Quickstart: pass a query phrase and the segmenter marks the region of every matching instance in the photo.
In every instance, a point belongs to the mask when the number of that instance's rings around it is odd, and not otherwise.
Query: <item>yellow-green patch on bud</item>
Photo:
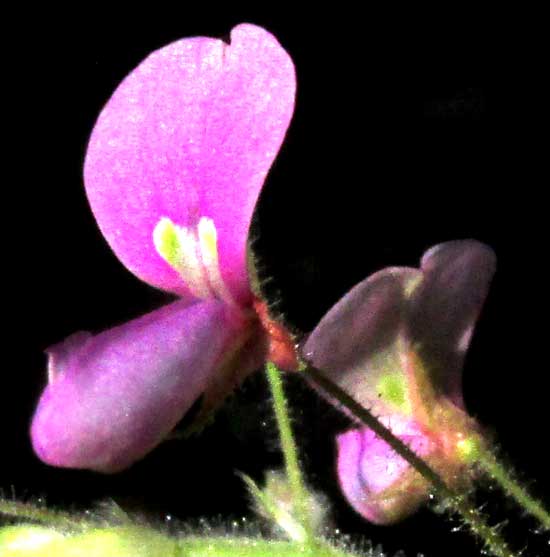
[[[406,299],[410,298],[422,280],[422,276],[419,272],[419,274],[413,277],[409,278],[406,282],[404,286],[404,293]]]
[[[411,410],[410,406],[410,402],[407,396],[407,386],[406,379],[401,372],[389,372],[384,374],[378,379],[377,386],[377,391],[381,399],[399,409],[406,414],[410,414]]]
[[[468,463],[472,463],[478,460],[479,456],[480,447],[480,443],[476,436],[470,436],[459,440],[456,445],[457,450],[459,456],[461,460]]]

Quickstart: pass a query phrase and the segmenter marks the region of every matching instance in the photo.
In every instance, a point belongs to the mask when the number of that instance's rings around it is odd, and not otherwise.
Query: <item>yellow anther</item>
[[[206,217],[202,217],[199,222],[198,227],[198,233],[202,256],[205,261],[218,261],[217,238],[217,232],[213,220]]]
[[[166,217],[162,217],[154,228],[153,235],[153,242],[158,253],[167,263],[177,271],[186,285],[196,297],[204,299],[216,297],[231,304],[235,303],[227,287],[224,282],[220,272],[217,242],[217,232],[213,219],[206,217],[201,217],[196,227],[189,227],[179,226]]]
[[[153,232],[153,240],[156,250],[163,259],[172,266],[177,267],[180,255],[179,250],[180,244],[176,225],[167,217],[162,217],[156,226]]]
[[[212,294],[205,271],[199,257],[196,233],[188,228],[176,225],[168,217],[162,217],[153,230],[153,242],[158,253],[165,261],[179,273],[186,285],[196,297],[205,299],[213,295]]]

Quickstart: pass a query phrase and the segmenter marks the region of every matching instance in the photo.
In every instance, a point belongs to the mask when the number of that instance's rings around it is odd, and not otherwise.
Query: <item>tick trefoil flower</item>
[[[124,79],[101,112],[90,139],[84,165],[85,188],[95,218],[110,247],[125,266],[146,283],[179,296],[179,300],[127,323],[96,335],[80,332],[49,349],[48,384],[38,405],[31,427],[33,447],[40,458],[51,465],[113,472],[129,466],[163,440],[199,396],[204,394],[202,412],[212,409],[237,382],[268,359],[278,360],[281,367],[294,367],[293,351],[286,331],[268,319],[264,304],[254,297],[247,269],[247,237],[252,214],[266,175],[282,143],[293,112],[295,92],[295,75],[292,61],[274,37],[259,27],[243,23],[232,30],[230,44],[214,38],[198,37],[179,40],[151,54]]]
[[[483,441],[476,423],[465,411],[461,390],[461,377],[463,360],[495,270],[495,257],[491,249],[479,242],[466,240],[440,244],[427,251],[422,258],[420,269],[396,267],[377,272],[353,288],[327,313],[305,343],[303,349],[306,359],[376,416],[398,437],[438,472],[447,484],[456,489],[466,488],[472,475],[471,466]],[[358,426],[338,436],[337,472],[343,493],[356,511],[372,522],[384,524],[397,521],[412,512],[427,498],[431,486],[402,458],[368,428]]]

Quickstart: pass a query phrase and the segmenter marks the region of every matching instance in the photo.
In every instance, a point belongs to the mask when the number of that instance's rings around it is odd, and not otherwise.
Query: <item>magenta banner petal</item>
[[[428,489],[426,482],[416,473],[404,459],[399,456],[371,430],[367,428],[349,430],[337,437],[338,456],[337,469],[340,484],[344,494],[354,509],[371,522],[382,524],[394,522],[413,512],[426,496]],[[394,417],[381,420],[392,429],[393,433],[414,450],[419,456],[426,457],[434,450],[433,442],[420,431],[414,422]]]
[[[84,175],[87,193],[93,212],[105,237],[121,261],[137,276],[154,286],[180,294],[188,292],[180,276],[156,252],[153,242],[153,231],[163,216],[194,233],[201,217],[211,218],[217,231],[219,266],[224,281],[235,298],[244,304],[250,296],[246,267],[246,239],[252,213],[264,180],[282,142],[293,112],[295,89],[294,67],[290,58],[271,34],[253,25],[244,24],[232,29],[230,46],[218,39],[199,37],[180,40],[151,54],[122,82],[102,111],[91,136],[85,162]]]
[[[462,389],[461,382],[463,361],[476,323],[489,290],[489,286],[496,268],[496,258],[494,252],[488,246],[473,240],[464,240],[443,243],[433,247],[423,255],[421,265],[423,279],[411,298],[408,336],[417,350],[422,361],[432,376],[432,383],[439,393],[451,399],[455,404],[462,406]]]
[[[87,468],[110,473],[125,468],[143,456],[167,435],[202,392],[210,379],[248,338],[248,324],[241,314],[214,300],[190,305],[184,301],[178,301],[128,323],[94,336],[81,333],[72,336],[63,344],[50,348],[50,381],[41,398],[32,423],[31,434],[35,452],[47,463],[60,467]]]
[[[420,279],[420,271],[409,268],[389,268],[376,273],[354,287],[326,314],[309,337],[302,350],[304,357],[363,405],[371,409],[377,416],[399,411],[406,414],[411,402],[407,398],[406,376],[402,364],[402,335],[406,316],[407,292]]]

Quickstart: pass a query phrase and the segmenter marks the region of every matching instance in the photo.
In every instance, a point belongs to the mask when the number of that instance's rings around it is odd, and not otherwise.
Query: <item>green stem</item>
[[[287,402],[284,392],[283,383],[280,372],[273,363],[268,362],[266,366],[267,375],[273,399],[273,405],[279,432],[282,451],[284,456],[285,466],[294,504],[295,517],[304,528],[306,539],[313,540],[312,526],[308,510],[308,495],[304,484],[296,446],[292,431]]]
[[[0,527],[0,556],[37,557],[54,556],[59,557],[91,556],[148,557],[328,557],[358,557],[360,556],[327,544],[309,548],[300,543],[283,541],[272,541],[258,538],[236,537],[209,537],[191,536],[177,539],[146,527],[102,528],[90,529],[77,534],[62,532],[55,529],[33,525]]]
[[[545,509],[540,501],[529,495],[525,489],[520,485],[510,472],[507,471],[502,464],[500,464],[494,454],[488,448],[479,448],[476,461],[481,467],[494,481],[500,485],[504,492],[512,498],[528,513],[538,519],[545,529],[550,529],[550,513]]]
[[[220,538],[186,538],[178,542],[178,548],[182,550],[181,554],[196,557],[242,557],[351,557],[354,555],[343,550],[326,545],[316,547],[309,549],[301,543],[293,542],[273,541],[258,539],[248,539],[238,538],[234,539]]]
[[[0,499],[0,514],[6,515],[11,517],[40,523],[55,527],[64,528],[73,528],[82,526],[82,520],[67,513],[56,511],[28,503]]]
[[[374,416],[337,385],[332,382],[320,371],[309,365],[305,365],[300,369],[304,375],[332,398],[337,401],[359,421],[371,429],[428,481],[432,484],[438,496],[446,502],[453,510],[459,514],[470,529],[496,557],[517,557],[516,553],[511,550],[495,528],[489,526],[481,512],[470,503],[467,498],[449,488],[439,474],[420,458],[404,443],[398,438]]]

